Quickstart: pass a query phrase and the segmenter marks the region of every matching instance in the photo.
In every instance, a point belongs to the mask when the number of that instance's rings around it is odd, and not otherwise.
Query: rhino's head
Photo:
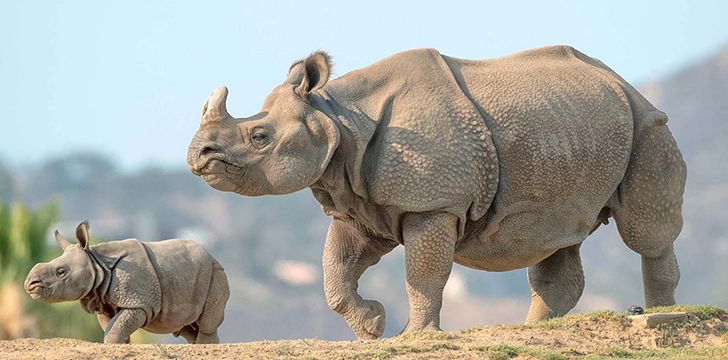
[[[235,192],[242,195],[284,194],[300,190],[314,183],[322,175],[339,143],[339,132],[333,120],[311,105],[313,94],[327,83],[330,71],[330,59],[324,52],[318,52],[292,65],[286,80],[272,91],[265,101],[259,113],[247,118],[234,118],[226,111],[227,87],[217,88],[209,97],[203,106],[201,124],[188,149],[188,165],[193,173],[200,176],[211,186],[217,190]]]
[[[92,289],[95,278],[95,272],[92,261],[87,253],[89,248],[88,229],[88,223],[85,221],[76,228],[77,244],[70,244],[56,229],[55,236],[56,240],[63,250],[63,254],[49,262],[36,264],[30,271],[24,283],[25,289],[34,300],[49,303],[77,300],[83,297]]]

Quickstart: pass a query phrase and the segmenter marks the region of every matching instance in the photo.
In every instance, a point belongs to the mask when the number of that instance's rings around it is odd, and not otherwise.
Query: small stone
[[[687,318],[687,312],[672,312],[670,313],[659,313],[636,315],[629,316],[629,318],[632,322],[633,325],[645,328],[654,328],[663,323],[672,322],[684,322]]]

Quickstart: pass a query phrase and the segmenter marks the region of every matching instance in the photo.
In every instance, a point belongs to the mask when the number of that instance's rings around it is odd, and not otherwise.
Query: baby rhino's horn
[[[65,249],[67,247],[71,245],[60,233],[57,229],[54,232],[54,236],[61,249]]]

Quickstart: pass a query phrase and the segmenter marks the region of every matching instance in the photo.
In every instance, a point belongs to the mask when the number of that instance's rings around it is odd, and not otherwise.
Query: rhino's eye
[[[268,136],[262,128],[254,128],[250,137],[251,139],[251,143],[257,148],[261,148],[268,144],[269,140]]]
[[[66,270],[63,268],[60,268],[56,269],[56,274],[60,277],[64,277],[66,274]]]

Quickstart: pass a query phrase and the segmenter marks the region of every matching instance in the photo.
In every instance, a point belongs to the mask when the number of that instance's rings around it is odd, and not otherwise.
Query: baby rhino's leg
[[[192,324],[184,327],[174,334],[175,337],[182,336],[189,344],[193,344],[196,343],[197,338],[198,334],[198,330],[194,324]]]
[[[143,326],[146,322],[146,315],[144,311],[140,309],[122,309],[109,321],[104,339],[104,343],[129,343],[131,334],[135,331]]]
[[[219,343],[219,338],[217,332],[218,328],[224,319],[224,310],[229,297],[229,288],[226,275],[222,267],[217,262],[213,260],[213,272],[207,298],[201,314],[197,321],[198,331],[196,341],[197,344],[211,343]]]
[[[97,313],[97,318],[100,325],[105,334],[108,332],[108,325],[112,318],[102,313]]]

